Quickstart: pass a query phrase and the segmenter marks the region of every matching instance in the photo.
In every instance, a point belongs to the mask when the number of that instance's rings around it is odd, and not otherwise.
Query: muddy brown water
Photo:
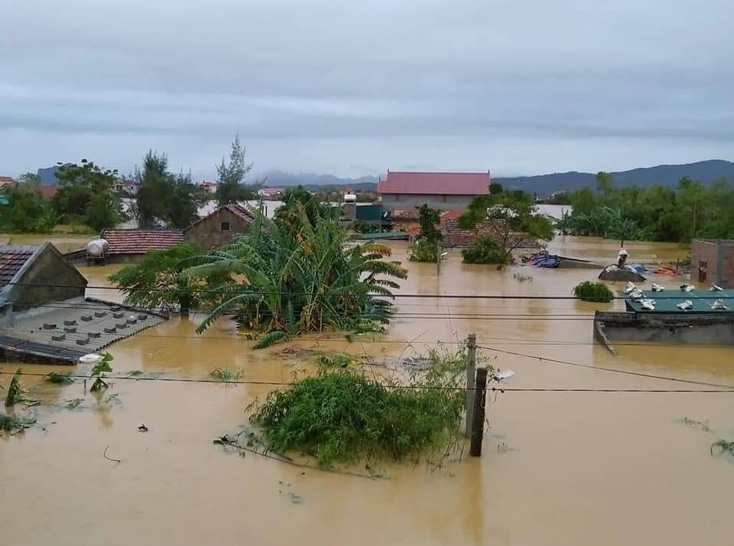
[[[83,394],[81,383],[62,388],[27,376],[23,381],[44,404],[26,411],[38,415],[38,424],[21,436],[0,439],[0,542],[4,544],[240,544],[511,544],[515,545],[726,544],[731,536],[730,498],[734,482],[734,460],[710,456],[709,445],[718,438],[734,439],[734,394],[514,392],[490,393],[483,458],[449,462],[438,470],[398,465],[384,467],[389,479],[379,481],[293,467],[255,455],[228,455],[211,440],[246,423],[245,407],[273,386],[114,380],[112,404]],[[617,358],[592,343],[590,316],[599,306],[567,300],[466,300],[399,298],[398,317],[379,343],[367,335],[351,346],[343,337],[309,336],[290,345],[394,356],[419,353],[438,340],[451,344],[476,331],[483,353],[495,367],[514,369],[517,375],[506,385],[520,388],[677,389],[695,386],[554,363],[497,351],[507,351],[641,373],[734,385],[734,349],[647,345],[621,346]],[[138,370],[168,378],[203,379],[216,367],[242,368],[245,381],[289,382],[292,367],[303,364],[274,356],[284,345],[258,352],[225,321],[202,336],[195,335],[196,317],[192,321],[176,319],[111,346],[115,375]],[[490,267],[462,265],[458,252],[452,251],[437,277],[435,264],[407,264],[411,274],[400,291],[407,294],[567,295],[576,283],[594,276],[594,271],[513,267],[499,273]],[[615,243],[565,238],[551,251],[614,258]],[[629,252],[647,262],[676,259],[677,246],[647,244]],[[113,268],[82,269],[92,285],[101,286]],[[686,418],[707,422],[711,433],[681,421]],[[85,399],[77,409],[63,409],[64,402],[78,397]],[[653,277],[655,281],[672,287],[682,279]],[[24,370],[43,373],[56,368],[26,365]],[[405,256],[407,246],[395,243],[397,260]],[[519,271],[534,278],[521,283],[512,276]],[[120,295],[99,289],[93,294],[113,299]],[[3,364],[2,371],[13,371],[18,365]],[[10,377],[2,375],[0,382],[6,388]],[[136,430],[144,422],[150,432]]]

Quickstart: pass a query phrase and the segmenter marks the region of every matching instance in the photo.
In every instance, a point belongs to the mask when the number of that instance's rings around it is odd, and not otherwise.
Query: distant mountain
[[[686,176],[708,183],[717,178],[724,177],[734,180],[734,162],[722,160],[708,160],[688,164],[655,166],[611,173],[617,187],[632,186],[648,187],[657,184],[674,187],[681,178]],[[521,189],[529,193],[536,193],[540,196],[546,196],[556,191],[577,189],[588,186],[595,187],[595,173],[590,173],[571,171],[571,172],[519,177],[492,177],[492,181],[500,183],[507,189]],[[338,189],[348,187],[355,190],[375,191],[379,178],[375,176],[365,176],[357,178],[342,178],[332,175],[320,175],[312,173],[293,174],[277,170],[264,172],[265,185],[271,187],[285,187],[303,185],[311,190]]]
[[[306,173],[294,174],[276,170],[271,170],[263,173],[264,184],[268,187],[287,187],[301,185],[310,190],[317,189],[326,189],[331,187],[338,189],[349,187],[354,190],[374,190],[378,181],[378,177],[374,176],[364,176],[357,178],[343,178],[332,175],[321,175],[313,173]]]
[[[734,163],[723,160],[708,160],[689,164],[673,165],[663,165],[609,173],[614,177],[615,186],[620,187],[636,185],[642,187],[647,187],[658,184],[669,186],[675,186],[681,178],[687,176],[708,183],[717,178],[724,177],[734,180]],[[501,183],[505,189],[521,189],[529,193],[536,193],[541,196],[547,196],[555,191],[564,190],[572,190],[595,185],[595,173],[573,172],[518,177],[493,177],[491,181]]]

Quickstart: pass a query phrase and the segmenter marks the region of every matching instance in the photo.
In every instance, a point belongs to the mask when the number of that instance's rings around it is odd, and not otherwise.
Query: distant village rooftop
[[[378,183],[378,193],[397,194],[444,195],[462,195],[473,196],[490,193],[490,171],[484,172],[465,173],[453,172],[398,172],[388,170],[387,177]]]

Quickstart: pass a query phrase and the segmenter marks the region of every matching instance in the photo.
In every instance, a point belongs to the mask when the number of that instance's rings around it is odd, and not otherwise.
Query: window
[[[447,202],[447,195],[443,194],[445,195],[442,195],[442,202],[445,203]]]
[[[228,222],[221,222],[220,230],[223,231],[229,231],[230,229],[230,223]]]

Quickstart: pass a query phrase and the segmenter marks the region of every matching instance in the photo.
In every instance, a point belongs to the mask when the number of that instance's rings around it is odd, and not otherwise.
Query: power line
[[[531,392],[602,393],[647,393],[651,394],[664,393],[707,394],[721,394],[734,393],[734,387],[725,390],[717,389],[609,389],[585,388],[526,388],[504,387],[492,387],[487,390],[503,393],[508,392]],[[103,379],[113,381],[118,380],[175,383],[213,384],[228,385],[291,386],[298,383],[296,382],[245,380],[229,380],[164,377],[105,375]],[[407,385],[383,384],[381,386],[389,389],[466,391],[466,387],[459,387],[420,385]],[[95,376],[80,374],[70,374],[66,376],[73,379],[95,379]],[[50,374],[35,372],[21,372],[21,376],[46,377]],[[8,372],[0,371],[0,375],[15,375],[15,372]]]
[[[374,295],[378,297],[411,298],[423,299],[427,298],[504,300],[508,299],[521,300],[570,300],[583,301],[574,295],[509,295],[467,294],[426,294],[396,293],[391,296],[383,296],[379,294]],[[76,285],[68,285],[52,283],[32,283],[10,282],[6,285],[53,288],[81,288]],[[300,296],[312,296],[315,294],[308,292],[293,292],[283,291],[277,292],[263,291],[253,293],[265,295]],[[686,292],[681,292],[674,295],[666,295],[662,293],[656,293],[655,300],[674,300],[689,299],[690,295]],[[92,290],[113,290],[122,292],[126,291],[115,286],[87,285],[86,288]],[[697,299],[712,300],[720,299],[722,294],[710,291],[710,295],[696,295]],[[219,292],[220,288],[205,288],[200,290],[190,290],[194,294],[203,294],[215,292]],[[171,290],[164,288],[151,288],[147,291],[156,292],[168,292]],[[616,300],[626,300],[630,298],[626,296],[612,296]],[[231,286],[248,286],[234,284]]]
[[[555,363],[590,369],[595,370],[647,378],[661,380],[719,388],[724,389],[734,389],[734,386],[714,383],[691,380],[667,376],[657,375],[605,367],[545,357],[541,357],[504,349],[499,349],[486,346],[479,346],[478,348],[494,351],[499,353],[522,357]]]

